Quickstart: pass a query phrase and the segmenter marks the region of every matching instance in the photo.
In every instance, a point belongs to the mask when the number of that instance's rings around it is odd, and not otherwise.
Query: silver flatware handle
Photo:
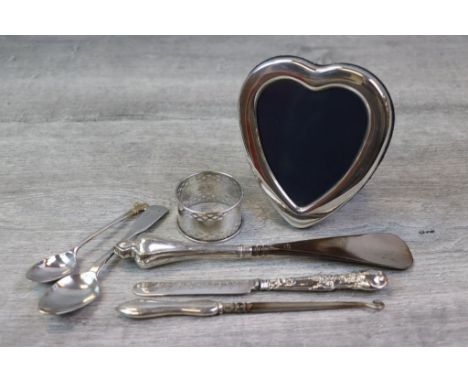
[[[106,225],[90,235],[79,243],[75,249],[76,251],[81,247],[99,235],[118,223],[126,219],[138,214],[143,211],[147,209],[149,205],[146,203],[136,202],[130,210],[115,219]]]
[[[377,299],[372,302],[351,301],[311,302],[243,302],[225,303],[208,300],[172,301],[168,302],[152,299],[138,299],[133,301],[125,302],[117,307],[117,311],[129,318],[139,319],[150,318],[156,318],[166,316],[187,316],[208,317],[222,314],[263,313],[291,312],[306,311],[345,309],[359,309],[382,310],[385,304]]]
[[[258,286],[258,290],[263,291],[297,291],[324,292],[338,290],[351,290],[374,291],[382,289],[388,284],[388,280],[385,274],[381,271],[363,271],[359,272],[353,272],[342,274],[320,274],[315,276],[305,277],[280,278],[267,280],[259,280]]]

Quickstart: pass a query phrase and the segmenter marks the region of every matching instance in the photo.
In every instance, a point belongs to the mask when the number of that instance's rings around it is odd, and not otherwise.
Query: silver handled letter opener
[[[234,280],[204,280],[170,281],[161,281],[155,282],[145,281],[135,284],[133,290],[136,295],[143,296],[197,295],[224,295],[247,294],[256,291],[293,291],[316,292],[324,292],[347,289],[351,290],[374,291],[384,288],[388,282],[386,275],[380,271],[363,271],[341,274],[319,274],[314,276],[268,279]]]

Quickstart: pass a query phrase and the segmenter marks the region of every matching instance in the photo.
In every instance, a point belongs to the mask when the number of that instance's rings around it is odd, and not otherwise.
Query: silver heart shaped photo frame
[[[248,75],[242,87],[239,102],[241,132],[251,166],[262,188],[280,214],[293,226],[303,228],[316,224],[346,203],[366,184],[381,162],[390,142],[394,123],[393,105],[389,94],[382,82],[374,75],[362,67],[349,64],[318,65],[298,57],[282,56],[269,59],[256,66]]]

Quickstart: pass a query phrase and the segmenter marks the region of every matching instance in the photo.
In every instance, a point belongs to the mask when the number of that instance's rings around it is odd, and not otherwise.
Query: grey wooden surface
[[[0,290],[0,345],[54,345],[58,346],[131,345],[321,346],[326,345],[468,345],[468,64],[468,38],[428,37],[61,37],[1,37],[0,42],[0,218],[1,265]],[[195,262],[142,271],[129,261],[115,264],[104,279],[102,299],[85,309],[68,317],[55,317],[39,314],[36,303],[47,287],[30,282],[23,277],[28,266],[45,255],[69,248],[90,232],[122,213],[137,199],[169,206],[172,213],[153,231],[160,237],[183,240],[176,228],[174,188],[179,179],[204,168],[227,172],[239,179],[245,189],[244,222],[241,233],[232,241],[249,243],[370,232],[390,232],[402,236],[414,251],[415,265],[406,272],[388,272],[391,286],[377,295],[387,304],[383,312],[347,311],[225,316],[209,319],[177,317],[135,322],[119,317],[113,307],[132,296],[130,286],[143,279],[222,278],[266,277],[352,270],[363,267],[324,262],[286,259],[257,262]],[[395,101],[396,123],[393,139],[386,157],[370,182],[351,202],[321,224],[306,230],[291,229],[277,214],[261,192],[246,161],[238,125],[236,102],[241,85],[250,68],[262,60],[278,54],[295,54],[319,63],[352,62],[368,68],[384,81]],[[248,296],[244,300],[373,299],[373,295],[340,292],[328,295],[266,293]],[[83,270],[123,234],[116,229],[84,248],[80,255]]]

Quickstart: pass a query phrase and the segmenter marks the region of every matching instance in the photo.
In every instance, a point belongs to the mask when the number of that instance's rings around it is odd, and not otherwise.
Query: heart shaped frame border
[[[375,171],[383,158],[391,139],[394,122],[394,113],[393,104],[389,94],[382,82],[374,75],[365,69],[356,65],[346,64],[317,65],[302,58],[291,56],[280,56],[271,58],[257,65],[248,75],[242,87],[239,102],[240,123],[243,140],[252,169],[259,181],[261,187],[271,200],[274,206],[287,222],[296,227],[305,228],[317,223],[349,201],[367,182]],[[334,87],[346,88],[359,96],[365,104],[368,114],[368,123],[366,136],[360,150],[351,166],[343,177],[323,195],[306,206],[298,206],[289,197],[278,182],[270,168],[264,154],[257,124],[256,105],[261,93],[271,82],[282,79],[294,80],[313,91]]]

